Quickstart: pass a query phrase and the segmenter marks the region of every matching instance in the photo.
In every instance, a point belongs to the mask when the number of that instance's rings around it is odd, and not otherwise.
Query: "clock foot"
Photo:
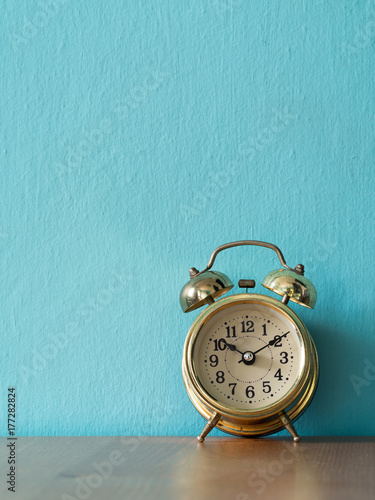
[[[201,443],[203,442],[205,438],[209,433],[216,425],[220,419],[221,415],[220,414],[215,412],[209,419],[200,435],[196,439]]]
[[[288,413],[282,412],[279,416],[279,417],[281,421],[284,426],[292,436],[295,443],[300,441],[300,437],[296,431],[292,423],[287,414]]]

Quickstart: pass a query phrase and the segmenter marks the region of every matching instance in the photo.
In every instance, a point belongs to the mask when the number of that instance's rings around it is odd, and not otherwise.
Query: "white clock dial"
[[[214,400],[236,409],[249,411],[262,409],[279,403],[295,386],[301,376],[305,361],[305,354],[302,337],[297,327],[291,319],[271,306],[255,303],[240,303],[220,309],[204,323],[198,332],[194,344],[192,357],[194,369],[198,379],[203,388]]]

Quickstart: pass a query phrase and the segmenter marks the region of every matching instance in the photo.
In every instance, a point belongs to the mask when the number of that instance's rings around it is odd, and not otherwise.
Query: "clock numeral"
[[[274,377],[278,379],[280,382],[283,378],[283,375],[281,373],[281,369],[278,369],[275,374]]]
[[[282,342],[281,337],[280,335],[276,335],[274,338],[274,342],[275,341],[273,345],[275,347],[282,347]]]
[[[232,395],[236,394],[235,393],[235,389],[237,385],[237,383],[229,383],[229,387],[232,387],[231,392]]]
[[[241,322],[242,328],[242,332],[240,333],[249,333],[254,332],[254,322],[249,320],[247,321],[246,322],[246,327],[245,325],[245,321],[243,321]]]
[[[225,340],[221,338],[222,339],[216,340],[218,339],[214,339],[214,342],[215,346],[214,351],[222,351],[226,349],[226,344]]]
[[[216,374],[216,382],[220,384],[224,383],[225,379],[224,376],[224,372],[222,371],[218,371]]]
[[[267,394],[267,393],[271,392],[271,386],[269,384],[271,383],[268,381],[263,381],[263,392]]]
[[[254,386],[248,386],[246,389],[246,397],[250,399],[252,399],[255,395]]]
[[[262,327],[263,331],[262,336],[266,336],[267,335],[266,328],[266,324],[263,324]]]
[[[281,357],[280,362],[281,364],[285,364],[288,363],[289,359],[288,358],[288,353],[286,352],[281,352],[280,355]]]
[[[219,359],[218,361],[218,356],[216,355],[211,355],[209,359],[210,361],[210,366],[212,367],[216,367],[218,365]]]
[[[236,337],[235,326],[229,327],[231,326],[227,326],[226,328],[226,332],[227,332],[226,338]]]

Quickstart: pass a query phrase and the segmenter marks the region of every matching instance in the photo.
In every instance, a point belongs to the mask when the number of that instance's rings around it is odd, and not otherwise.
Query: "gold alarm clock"
[[[317,388],[319,369],[317,354],[313,340],[300,318],[287,304],[291,301],[309,308],[314,308],[317,296],[315,287],[304,275],[304,267],[300,264],[293,268],[288,267],[279,248],[272,244],[260,241],[246,240],[229,243],[218,247],[213,253],[206,268],[200,272],[195,268],[190,268],[190,281],[181,289],[180,302],[183,312],[189,312],[206,305],[189,330],[184,346],[182,366],[183,378],[187,392],[194,406],[208,422],[197,439],[201,442],[215,426],[229,434],[252,437],[268,435],[286,428],[297,442],[300,438],[295,429],[293,423],[309,405]],[[211,270],[218,253],[225,249],[243,245],[252,245],[266,247],[276,252],[283,267],[269,273],[262,282],[263,286],[281,296],[281,300],[260,294],[248,293],[248,289],[255,288],[254,280],[239,280],[239,288],[245,288],[246,292],[217,299],[235,286],[224,273]]]

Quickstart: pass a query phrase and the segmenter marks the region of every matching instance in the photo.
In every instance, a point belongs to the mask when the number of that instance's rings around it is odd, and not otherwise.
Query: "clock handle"
[[[303,269],[301,273],[298,271],[300,270],[290,268],[286,263],[285,259],[280,249],[276,246],[270,243],[254,240],[240,240],[242,241],[237,241],[225,244],[220,246],[215,249],[211,256],[207,266],[204,270],[198,274],[201,274],[211,269],[213,265],[217,255],[223,250],[234,247],[247,245],[254,246],[260,246],[271,249],[275,251],[283,267],[298,273],[298,274],[303,274]]]

